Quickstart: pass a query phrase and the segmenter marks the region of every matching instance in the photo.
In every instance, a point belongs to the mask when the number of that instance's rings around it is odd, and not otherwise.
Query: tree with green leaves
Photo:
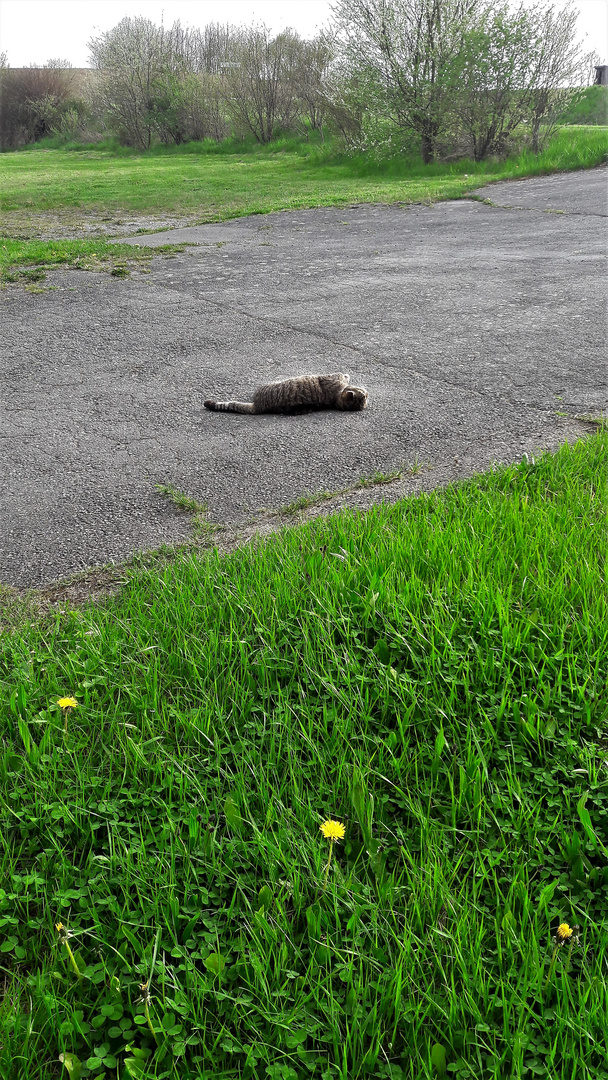
[[[361,104],[370,112],[386,117],[397,130],[415,133],[420,138],[423,161],[429,162],[435,157],[439,140],[449,127],[453,116],[453,95],[459,61],[467,36],[479,20],[486,0],[338,0],[332,9],[336,20],[336,45],[340,68],[352,87],[358,87]]]
[[[262,145],[270,142],[277,126],[290,127],[297,110],[298,98],[295,81],[295,74],[299,67],[301,54],[301,38],[289,29],[273,37],[268,28],[261,24],[236,30],[229,60],[225,63],[224,92],[229,114],[240,133],[252,134]]]
[[[477,160],[505,150],[509,136],[525,123],[535,150],[576,86],[584,80],[590,57],[582,55],[576,40],[576,13],[571,2],[562,8],[541,0],[530,8],[521,3],[515,9],[502,0],[337,0],[334,6],[336,51],[343,86],[348,86],[351,99],[358,97],[363,114],[363,126],[381,122],[404,135],[415,135],[420,144],[423,161],[430,162],[441,150],[471,152]]]
[[[97,71],[96,95],[99,107],[104,114],[109,127],[127,144],[143,149],[149,148],[160,121],[165,128],[171,123],[171,112],[175,125],[179,104],[179,80],[188,71],[184,56],[188,32],[183,30],[178,21],[169,29],[158,27],[148,19],[141,17],[125,17],[116,27],[90,40],[88,44],[92,65]]]
[[[581,52],[576,41],[577,13],[571,5],[558,9],[540,2],[531,7],[520,4],[515,10],[504,3],[488,8],[479,22],[468,34],[458,64],[458,80],[454,89],[455,110],[462,125],[475,160],[482,160],[490,154],[504,154],[509,139],[518,129],[527,131],[533,151],[538,151],[551,133],[558,117],[588,78],[591,57]]]

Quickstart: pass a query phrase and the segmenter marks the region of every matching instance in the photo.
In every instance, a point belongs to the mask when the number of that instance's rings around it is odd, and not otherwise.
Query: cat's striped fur
[[[218,402],[212,399],[205,400],[204,407],[212,411],[225,411],[250,414],[273,413],[301,413],[320,408],[333,408],[345,411],[359,411],[367,406],[368,391],[363,387],[349,385],[350,376],[342,373],[324,375],[307,375],[284,380],[278,380],[260,387],[255,391],[252,402],[248,403],[236,401]]]

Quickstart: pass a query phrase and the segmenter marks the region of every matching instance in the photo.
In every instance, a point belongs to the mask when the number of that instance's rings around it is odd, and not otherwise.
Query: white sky
[[[178,20],[185,27],[202,27],[212,22],[248,25],[254,22],[263,22],[275,33],[289,26],[305,37],[310,37],[330,19],[330,0],[224,0],[220,3],[215,0],[0,0],[0,51],[7,53],[10,66],[17,67],[44,63],[52,58],[68,60],[74,67],[88,67],[87,41],[93,36],[110,29],[126,16],[145,16],[160,26],[162,20],[167,26]],[[608,45],[608,0],[574,0],[574,5],[580,12],[578,27],[586,49],[598,52],[601,63],[607,63]]]

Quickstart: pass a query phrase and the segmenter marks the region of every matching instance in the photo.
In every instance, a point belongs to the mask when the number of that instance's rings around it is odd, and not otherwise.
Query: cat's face
[[[368,392],[364,387],[348,386],[342,391],[341,398],[341,406],[344,411],[358,411],[363,409],[367,406]]]

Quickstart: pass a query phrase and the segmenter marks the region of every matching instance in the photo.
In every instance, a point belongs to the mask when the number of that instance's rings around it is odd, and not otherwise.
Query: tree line
[[[417,150],[425,162],[465,155],[478,160],[508,152],[511,139],[522,134],[537,151],[577,92],[589,82],[592,59],[576,43],[576,10],[539,0],[531,6],[496,0],[335,0],[331,26],[310,41],[290,29],[274,36],[263,24],[244,27],[214,23],[202,29],[158,26],[144,17],[127,18],[89,41],[91,76],[77,92],[75,73],[58,60],[41,67],[12,70],[0,56],[0,147],[13,148],[51,134],[76,139],[87,131],[116,136],[122,144],[145,150],[156,142],[178,144],[196,140],[251,136],[264,145],[280,133],[338,135],[348,147],[382,155]]]

